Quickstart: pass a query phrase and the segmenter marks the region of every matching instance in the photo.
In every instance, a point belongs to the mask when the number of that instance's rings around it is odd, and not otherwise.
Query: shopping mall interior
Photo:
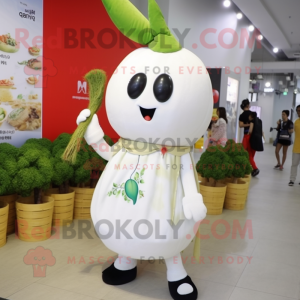
[[[120,300],[300,300],[300,17],[300,0],[91,0],[83,2],[78,0],[0,0],[0,299],[7,300]]]

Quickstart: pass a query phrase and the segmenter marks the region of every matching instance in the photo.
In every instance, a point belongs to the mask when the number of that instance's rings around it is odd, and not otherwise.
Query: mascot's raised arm
[[[170,293],[173,299],[194,300],[198,295],[197,289],[183,266],[180,254],[189,244],[191,240],[195,239],[195,250],[199,251],[199,236],[195,237],[201,220],[205,218],[207,211],[201,196],[193,159],[193,144],[205,133],[211,118],[213,107],[212,85],[203,63],[197,56],[182,47],[171,33],[155,0],[149,0],[149,22],[129,0],[101,0],[115,25],[132,40],[148,47],[138,49],[129,54],[122,62],[109,81],[106,94],[106,110],[110,124],[121,138],[111,149],[108,145],[105,152],[97,151],[101,156],[109,162],[96,187],[91,206],[91,213],[96,232],[107,247],[119,255],[115,262],[103,272],[103,282],[112,285],[119,285],[128,283],[134,280],[137,274],[137,259],[165,258]],[[90,144],[104,143],[104,134],[95,115],[85,134],[86,141]],[[91,114],[89,110],[83,110],[77,120],[77,124],[84,122]]]

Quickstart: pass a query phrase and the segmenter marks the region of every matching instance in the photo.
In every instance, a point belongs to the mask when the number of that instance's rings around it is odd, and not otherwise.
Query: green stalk
[[[106,80],[106,73],[102,70],[96,70],[91,71],[84,77],[88,84],[89,88],[89,96],[90,100],[88,108],[91,112],[90,117],[86,121],[79,124],[79,125],[73,134],[71,139],[62,157],[63,160],[69,163],[74,164],[76,163],[77,154],[79,150],[78,141],[82,141],[85,133],[93,117],[97,112],[101,106],[105,88]]]

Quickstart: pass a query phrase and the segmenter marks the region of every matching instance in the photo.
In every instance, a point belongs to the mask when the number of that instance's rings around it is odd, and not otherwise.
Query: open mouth
[[[153,119],[156,109],[145,109],[141,107],[140,106],[140,110],[143,117],[146,121],[151,121]]]

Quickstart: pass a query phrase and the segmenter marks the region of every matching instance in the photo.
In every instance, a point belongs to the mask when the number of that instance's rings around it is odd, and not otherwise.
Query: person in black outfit
[[[289,110],[284,110],[282,113],[282,120],[277,121],[278,127],[277,125],[278,137],[278,141],[277,143],[275,152],[278,164],[273,168],[283,170],[283,167],[286,160],[288,148],[292,143],[292,139],[291,136],[294,131],[294,125],[292,121],[288,119],[289,115]],[[281,165],[280,158],[280,151],[282,147],[283,148],[283,152],[282,163]]]
[[[240,115],[239,120],[239,126],[240,128],[244,128],[244,135],[242,143],[245,150],[248,152],[249,156],[249,160],[252,167],[256,174],[257,176],[259,172],[259,170],[257,174],[258,169],[255,163],[254,159],[255,151],[253,153],[253,149],[251,148],[250,141],[249,128],[250,130],[250,122],[249,117],[251,113],[250,108],[250,103],[248,99],[246,99],[242,101],[241,108],[244,112]]]
[[[250,109],[250,102],[248,99],[244,99],[246,100],[243,100],[241,106],[240,106],[243,111],[239,118],[239,126],[240,128],[244,128],[244,138],[245,140],[245,136],[248,134],[250,126],[249,116],[251,112]],[[244,144],[244,141],[243,139],[243,143],[245,150],[246,148]],[[246,144],[248,144],[247,142]]]
[[[252,160],[255,165],[256,165],[254,161],[254,157],[257,151],[260,152],[264,151],[263,140],[264,133],[263,132],[263,128],[262,121],[257,117],[257,113],[255,112],[250,112],[249,118],[250,124],[248,135],[250,135],[250,140],[251,158],[249,153],[250,162]],[[260,172],[261,171],[257,168],[252,171],[252,175],[253,177],[257,176]]]

